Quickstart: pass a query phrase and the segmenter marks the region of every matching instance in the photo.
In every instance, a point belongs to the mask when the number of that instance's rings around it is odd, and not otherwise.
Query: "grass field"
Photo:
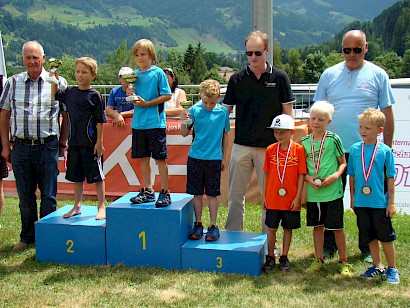
[[[394,219],[394,225],[399,238],[396,242],[397,262],[402,282],[398,285],[390,285],[380,280],[369,281],[356,277],[369,266],[361,261],[357,245],[357,233],[354,214],[346,211],[345,220],[349,261],[354,265],[355,278],[341,278],[337,273],[337,258],[330,260],[322,272],[309,276],[302,271],[310,263],[313,249],[311,230],[304,226],[306,210],[302,210],[302,228],[295,231],[289,258],[292,264],[292,271],[284,274],[278,270],[256,277],[242,275],[210,273],[191,271],[164,270],[157,268],[128,268],[121,266],[76,266],[61,264],[36,262],[34,245],[21,253],[12,253],[11,248],[19,240],[20,220],[17,199],[7,198],[3,214],[0,219],[0,307],[161,307],[318,307],[410,307],[410,291],[409,284],[410,264],[408,256],[410,249],[410,215],[399,214]],[[245,231],[259,232],[260,228],[260,205],[247,205]],[[222,227],[226,221],[227,208],[223,205],[219,211],[219,223]],[[73,202],[59,201],[59,207]],[[205,208],[204,219],[209,216]],[[83,202],[89,205],[94,202]]]

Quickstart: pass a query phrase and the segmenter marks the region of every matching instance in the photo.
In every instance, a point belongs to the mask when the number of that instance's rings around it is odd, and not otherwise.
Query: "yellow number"
[[[141,231],[143,232],[140,232],[138,237],[141,238],[142,238],[142,249],[145,250],[146,250],[146,235],[145,231]]]
[[[222,258],[221,257],[217,257],[216,259],[218,262],[216,266],[218,268],[222,268]]]
[[[74,244],[73,240],[67,240],[66,243],[67,246],[68,244],[68,247],[66,251],[68,253],[74,253],[74,249],[73,251],[72,249],[74,245]]]

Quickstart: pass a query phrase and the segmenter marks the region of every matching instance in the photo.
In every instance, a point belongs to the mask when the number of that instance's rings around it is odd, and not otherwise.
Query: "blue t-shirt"
[[[161,95],[172,95],[171,90],[168,83],[167,78],[163,70],[154,65],[151,68],[143,72],[138,69],[136,70],[138,77],[134,84],[135,88],[135,93],[141,97],[146,101],[151,101],[157,98]],[[139,129],[141,130],[159,128],[166,128],[165,104],[156,105],[147,107],[138,107],[134,106],[134,113],[131,126],[134,129]]]
[[[126,99],[126,93],[122,88],[122,86],[117,86],[110,91],[108,100],[107,105],[110,106],[114,107],[114,109],[118,111],[118,113],[124,112],[127,111],[134,109],[134,104],[133,106],[132,102],[127,102]]]
[[[391,150],[388,146],[381,142],[378,147],[373,166],[368,182],[366,184],[364,177],[362,167],[362,146],[363,142],[358,142],[353,145],[350,151],[347,170],[347,174],[355,177],[355,184],[354,207],[387,208],[388,200],[388,194],[384,190],[384,186],[385,170],[387,178],[394,178],[396,175],[394,156]],[[375,145],[374,143],[369,145],[365,145],[364,151],[365,165],[365,170],[367,173]],[[372,189],[370,195],[366,195],[362,193],[362,188],[366,185]]]
[[[194,121],[193,125],[195,132],[195,137],[189,151],[188,156],[196,159],[207,160],[222,160],[223,156],[223,148],[222,146],[223,134],[230,131],[230,123],[229,114],[226,108],[218,104],[210,111],[206,110],[201,101],[190,108],[190,118]]]
[[[317,89],[313,99],[314,101],[327,100],[334,106],[335,110],[332,120],[327,129],[339,135],[348,152],[353,144],[362,140],[359,131],[359,121],[357,116],[362,113],[368,108],[382,109],[390,106],[395,103],[387,73],[381,68],[367,61],[363,67],[354,71],[350,71],[345,65],[344,61],[325,70],[319,81]]]
[[[99,92],[94,89],[81,90],[76,86],[70,86],[64,92],[60,91],[57,92],[55,97],[61,104],[61,110],[66,111],[68,115],[68,128],[69,146],[82,146],[87,147],[94,146],[97,140],[97,123],[105,123],[106,121],[104,110],[104,103]]]

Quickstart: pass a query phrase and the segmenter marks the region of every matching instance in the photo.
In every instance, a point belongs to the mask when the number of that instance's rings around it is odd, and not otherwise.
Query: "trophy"
[[[60,66],[62,66],[62,61],[59,59],[54,58],[50,58],[48,61],[50,65],[50,73],[51,73],[54,75],[47,77],[46,76],[46,81],[50,83],[51,84],[58,84],[58,81],[54,74]]]
[[[181,101],[180,104],[184,109],[186,114],[190,113],[188,111],[188,109],[191,107],[192,103],[191,101]],[[187,126],[192,124],[192,119],[188,118],[182,121],[182,124],[188,125]]]
[[[136,72],[131,72],[133,73],[125,74],[121,75],[121,76],[128,84],[128,88],[132,88],[133,90],[134,86],[133,83],[137,80],[138,76]],[[127,102],[137,101],[139,100],[137,95],[130,95],[132,96],[127,96],[126,99]]]

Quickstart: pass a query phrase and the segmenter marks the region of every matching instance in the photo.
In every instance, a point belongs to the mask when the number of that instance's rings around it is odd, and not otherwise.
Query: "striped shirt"
[[[45,80],[49,75],[45,68],[36,80],[32,80],[29,76],[27,72],[24,72],[14,75],[7,80],[0,101],[0,109],[11,111],[11,116],[10,123],[12,136],[23,139],[40,139],[59,134],[59,103],[55,100],[51,100],[51,84]],[[60,89],[67,86],[67,82],[64,78],[60,77]]]

